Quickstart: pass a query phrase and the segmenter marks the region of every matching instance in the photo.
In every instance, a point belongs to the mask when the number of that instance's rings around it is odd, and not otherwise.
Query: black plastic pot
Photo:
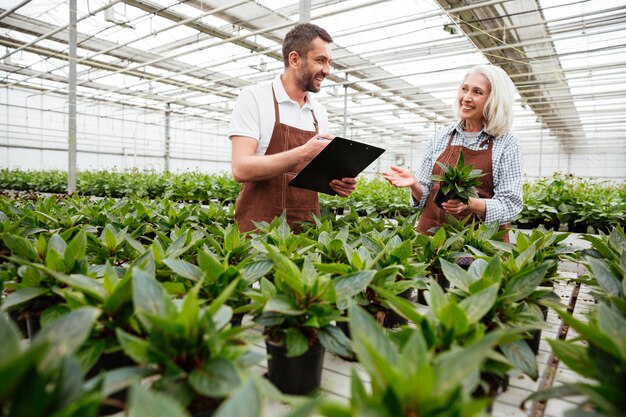
[[[321,378],[323,367],[325,349],[319,342],[308,349],[303,355],[292,358],[286,356],[287,350],[285,346],[270,341],[266,341],[266,348],[269,356],[267,377],[280,391],[286,394],[297,395],[306,395],[311,393],[318,389],[321,383]]]
[[[23,338],[29,338],[27,322],[25,314],[17,311],[10,311],[8,314],[11,320],[16,324],[19,329],[21,334],[22,334]]]
[[[385,315],[383,323],[383,327],[388,328],[392,328],[408,324],[408,320],[394,311],[393,309],[384,307]],[[397,295],[400,297],[410,301],[413,293],[413,289],[409,289]]]
[[[568,225],[568,231],[575,233],[587,233],[589,228],[589,224],[581,222],[577,223],[573,222],[569,222]]]
[[[432,276],[439,285],[444,291],[445,293],[450,286],[450,283],[445,277],[442,273],[438,274],[433,274]],[[426,290],[418,290],[417,295],[417,301],[418,303],[423,305],[427,305],[427,303],[424,295],[425,291]]]
[[[35,312],[26,312],[26,321],[29,340],[33,338],[41,328],[41,311]]]
[[[496,396],[504,392],[508,389],[509,381],[508,373],[503,376],[487,372],[481,372],[480,379],[481,377],[481,384],[476,388],[472,394],[472,397],[477,398],[489,398],[493,400]],[[488,411],[491,412],[492,410],[493,401],[491,401],[488,407]]]
[[[440,188],[439,188],[436,193],[434,199],[435,204],[440,208],[443,209],[442,204],[450,199],[450,197],[442,192]]]
[[[101,373],[123,367],[136,365],[135,362],[122,351],[115,352],[102,354],[98,360],[86,374],[85,379],[89,379],[94,377]],[[118,413],[124,410],[124,406],[127,401],[128,391],[127,387],[111,394],[105,401],[108,400],[109,404],[101,404],[99,411],[99,415],[104,416]]]
[[[230,322],[232,326],[241,326],[244,315],[243,313],[239,313],[237,314],[233,314],[232,318],[231,318]]]

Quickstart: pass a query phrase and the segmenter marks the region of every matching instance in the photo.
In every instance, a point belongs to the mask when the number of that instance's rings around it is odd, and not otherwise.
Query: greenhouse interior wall
[[[165,113],[161,110],[128,106],[122,104],[79,99],[77,111],[77,169],[127,171],[132,169],[162,171],[166,170],[166,140]],[[14,88],[0,89],[0,105],[3,115],[0,121],[0,166],[11,169],[36,170],[44,169],[67,170],[67,105],[67,97]],[[170,156],[168,170],[172,172],[195,171],[210,173],[230,172],[231,145],[227,137],[228,115],[222,120],[208,120],[200,117],[172,112],[170,116]],[[524,136],[520,136],[525,177],[530,180],[560,172],[580,177],[621,181],[626,177],[626,146],[617,147],[613,153],[586,151],[568,153],[549,150],[545,152],[525,151]],[[424,147],[424,143],[416,143],[409,153],[390,149],[365,171],[364,176],[371,178],[395,164],[413,168],[418,166]],[[334,131],[341,132],[342,126],[334,125]],[[385,147],[384,140],[378,145]],[[375,138],[369,143],[376,144]]]

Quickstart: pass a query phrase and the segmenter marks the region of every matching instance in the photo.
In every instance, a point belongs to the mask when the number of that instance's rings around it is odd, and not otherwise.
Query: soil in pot
[[[318,389],[321,383],[321,378],[324,360],[325,348],[318,342],[309,348],[303,355],[291,358],[286,356],[287,350],[285,346],[266,340],[266,345],[268,356],[269,354],[267,378],[282,392],[286,394],[297,395],[306,395],[311,393]]]
[[[216,399],[207,397],[197,396],[199,397],[195,397],[187,408],[190,414],[194,417],[211,417],[215,412],[221,403],[221,400]]]

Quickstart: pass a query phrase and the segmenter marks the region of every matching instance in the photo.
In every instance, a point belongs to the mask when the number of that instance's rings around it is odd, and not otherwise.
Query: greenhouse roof
[[[452,101],[463,74],[473,65],[490,62],[505,68],[517,87],[515,132],[524,139],[525,149],[566,152],[609,152],[626,147],[622,134],[626,126],[626,2],[608,0],[580,1],[564,0],[495,0],[468,2],[453,0],[310,0],[310,21],[327,29],[333,38],[333,73],[326,81],[318,97],[328,110],[333,133],[367,141],[383,140],[398,151],[425,143],[435,126],[453,122]],[[199,118],[208,124],[223,125],[228,122],[234,101],[243,87],[273,78],[283,67],[280,45],[285,33],[300,20],[301,2],[293,0],[87,0],[78,2],[78,99],[114,103],[162,112],[166,110]],[[0,0],[0,77],[3,88],[27,88],[37,93],[68,93],[69,0]]]

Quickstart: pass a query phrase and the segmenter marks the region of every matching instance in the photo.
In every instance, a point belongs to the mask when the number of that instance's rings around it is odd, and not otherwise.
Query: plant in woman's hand
[[[482,184],[477,179],[485,175],[480,169],[473,169],[473,164],[465,165],[463,152],[461,150],[456,166],[450,165],[446,166],[438,161],[436,162],[443,170],[442,175],[431,175],[429,180],[439,181],[440,185],[439,191],[435,198],[435,202],[441,209],[441,204],[450,199],[458,199],[467,205],[471,197],[478,197],[476,186]]]

